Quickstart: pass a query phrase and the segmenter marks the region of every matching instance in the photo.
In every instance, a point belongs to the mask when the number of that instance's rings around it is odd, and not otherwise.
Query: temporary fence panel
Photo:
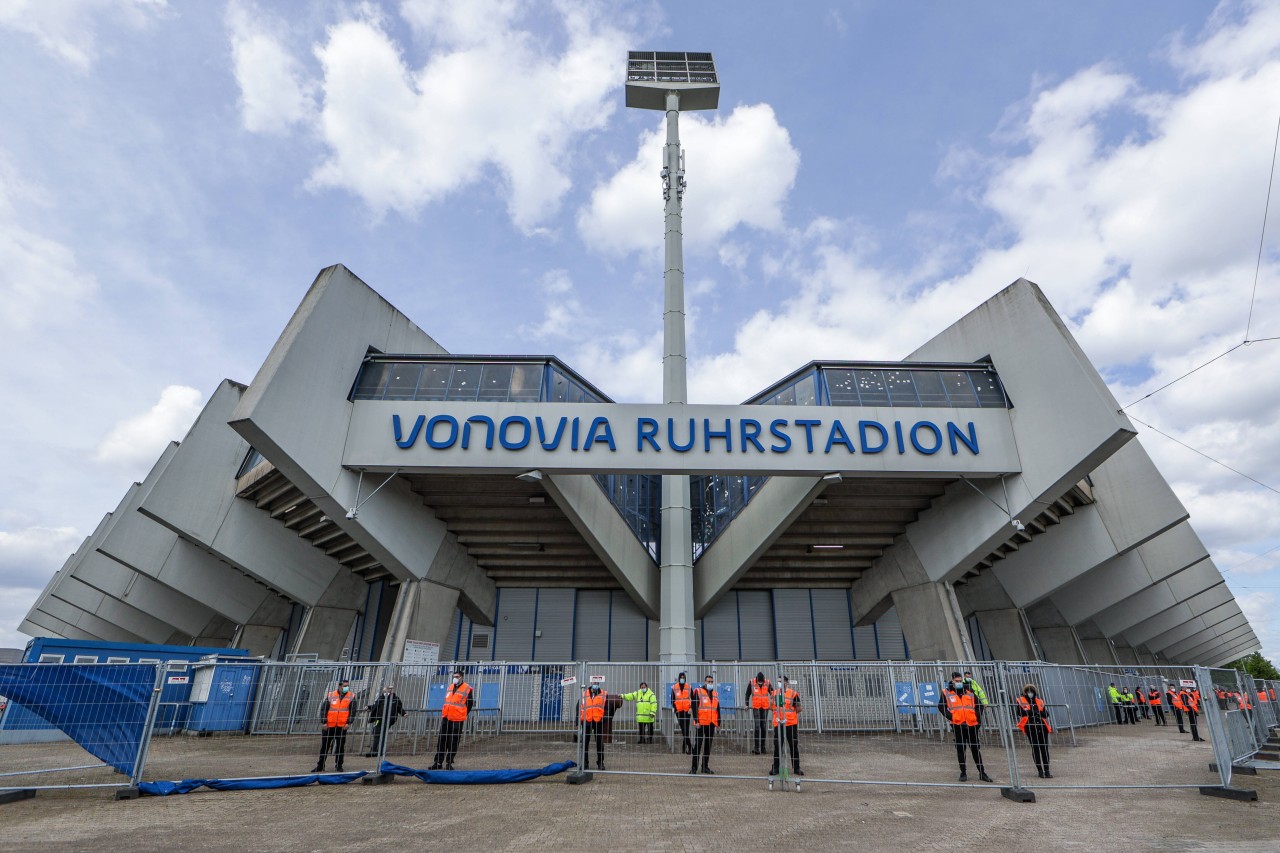
[[[0,665],[0,694],[9,699],[0,726],[0,790],[90,787],[123,787],[137,783],[144,762],[166,671],[165,664],[78,664],[28,663]]]

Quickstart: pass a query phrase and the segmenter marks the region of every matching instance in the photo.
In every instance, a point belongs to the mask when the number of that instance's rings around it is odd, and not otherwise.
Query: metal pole
[[[1224,724],[1224,713],[1213,695],[1213,682],[1211,672],[1201,667],[1194,667],[1194,677],[1198,685],[1208,685],[1210,695],[1209,701],[1202,701],[1201,709],[1209,730],[1210,739],[1221,781],[1222,787],[1229,787],[1232,781],[1233,759],[1232,751]]]
[[[155,665],[155,673],[153,687],[134,765],[130,780],[130,787],[135,788],[139,785],[146,762],[164,681],[167,664],[159,663]]]
[[[660,576],[660,657],[662,661],[689,662],[696,658],[693,589],[692,542],[692,516],[689,476],[664,475],[662,479]],[[679,96],[676,91],[666,93],[667,134],[662,173],[665,207],[663,403],[683,405],[687,403],[687,355],[685,333],[684,281],[682,237],[682,199],[685,183],[678,128]]]

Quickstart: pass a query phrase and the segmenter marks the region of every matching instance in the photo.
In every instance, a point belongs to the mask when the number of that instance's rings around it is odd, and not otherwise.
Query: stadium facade
[[[19,628],[32,636],[235,647],[272,658],[397,660],[437,644],[439,659],[530,661],[682,659],[663,652],[663,632],[693,631],[692,657],[706,660],[1033,659],[1080,664],[1226,663],[1259,648],[1257,637],[1188,520],[1188,512],[1151,462],[1113,396],[1036,284],[1019,279],[900,362],[816,362],[800,367],[740,406],[617,404],[555,356],[453,356],[343,266],[322,270],[251,384],[223,381],[181,443],[173,443],[51,579]],[[681,602],[661,566],[661,476],[690,476],[691,536],[669,538],[693,560],[693,586]]]

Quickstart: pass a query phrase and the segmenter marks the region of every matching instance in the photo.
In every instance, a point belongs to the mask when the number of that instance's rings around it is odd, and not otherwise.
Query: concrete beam
[[[823,478],[774,477],[763,485],[739,515],[710,547],[700,557],[693,575],[695,615],[700,619],[738,582],[764,553],[772,546],[827,487],[831,482]]]
[[[1229,641],[1238,640],[1253,632],[1247,620],[1242,616],[1230,622],[1220,630],[1205,631],[1165,650],[1171,658],[1194,660],[1203,652]]]
[[[1131,643],[1149,643],[1153,649],[1159,649],[1178,641],[1182,637],[1164,639],[1165,635],[1179,630],[1194,619],[1209,615],[1215,611],[1207,611],[1203,614],[1192,612],[1191,608],[1181,603],[1124,630],[1124,635]],[[1233,599],[1213,610],[1224,607],[1235,608],[1235,613],[1240,611]]]
[[[184,634],[169,624],[145,612],[114,599],[87,585],[74,576],[64,578],[53,592],[53,596],[85,612],[119,627],[149,643],[182,645],[190,643],[192,635]]]
[[[1261,649],[1261,645],[1256,641],[1244,644],[1219,653],[1207,659],[1206,666],[1213,668],[1220,668]]]
[[[402,661],[407,641],[412,640],[437,643],[444,649],[448,639],[447,635],[457,606],[458,590],[424,581],[416,581],[402,585],[394,608],[380,660],[391,662]]]
[[[322,270],[228,420],[233,429],[264,456],[334,522],[399,579],[441,581],[429,574],[436,554],[447,538],[448,528],[422,502],[402,478],[395,477],[350,519],[347,511],[372,490],[361,492],[358,472],[343,469],[342,458],[352,410],[348,396],[353,381],[367,352],[441,354],[443,348],[340,264]],[[492,619],[497,587],[473,561],[464,585],[458,587],[463,611]]]
[[[658,619],[660,603],[659,573],[657,565],[592,477],[585,475],[547,475],[543,481],[544,488],[642,612],[649,618]]]
[[[1198,665],[1211,666],[1213,661],[1233,662],[1246,654],[1246,650],[1257,644],[1257,637],[1251,634],[1247,634],[1241,638],[1224,642],[1216,646],[1206,648],[1195,655],[1192,662]]]
[[[964,626],[958,621],[959,610],[950,586],[944,583],[927,583],[893,590],[892,597],[907,644],[915,660],[972,660],[974,656]]]
[[[41,604],[39,612],[44,613],[83,631],[91,638],[117,642],[145,643],[149,641],[143,637],[133,633],[114,623],[72,605],[52,595]]]
[[[1231,595],[1212,560],[1204,560],[1164,581],[1125,599],[1098,614],[1094,619],[1107,636],[1119,636],[1127,629],[1156,615],[1161,612],[1219,586],[1224,587],[1225,594],[1213,600],[1212,606],[1217,606],[1231,599]],[[1204,610],[1195,611],[1197,615]]]
[[[1153,650],[1161,651],[1177,644],[1201,631],[1213,629],[1226,621],[1242,615],[1238,603],[1231,601],[1203,614],[1190,617],[1186,622],[1149,640],[1146,645]]]

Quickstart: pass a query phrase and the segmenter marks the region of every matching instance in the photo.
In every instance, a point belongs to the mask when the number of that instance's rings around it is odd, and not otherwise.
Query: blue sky
[[[1021,275],[1040,283],[1125,404],[1244,340],[1280,336],[1276,225],[1268,230],[1251,322],[1248,317],[1280,97],[1280,7],[1247,3],[811,3],[780,13],[778,3],[250,2],[167,3],[163,0],[10,0],[0,4],[0,348],[11,367],[0,379],[7,417],[0,421],[0,646],[26,642],[14,628],[47,578],[189,421],[224,376],[248,382],[319,268],[341,261],[454,352],[557,353],[617,400],[653,400],[660,386],[661,198],[657,175],[660,114],[623,109],[620,73],[626,48],[713,50],[723,83],[720,111],[682,119],[690,182],[686,203],[692,399],[737,402],[812,358],[897,359]],[[1280,497],[1144,429],[1142,440],[1178,493],[1274,659],[1280,651]],[[1254,342],[1130,411],[1142,419],[1267,484],[1280,488],[1280,342]]]

